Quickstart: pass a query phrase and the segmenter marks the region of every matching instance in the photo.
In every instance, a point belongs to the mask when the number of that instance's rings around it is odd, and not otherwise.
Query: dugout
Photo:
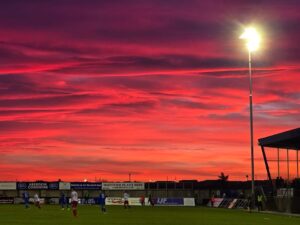
[[[295,129],[289,130],[284,132],[275,134],[270,136],[259,139],[258,142],[261,147],[261,149],[268,178],[272,192],[273,199],[277,210],[282,211],[300,213],[300,188],[297,184],[299,181],[299,162],[300,140],[300,127]],[[271,163],[273,166],[269,167]]]

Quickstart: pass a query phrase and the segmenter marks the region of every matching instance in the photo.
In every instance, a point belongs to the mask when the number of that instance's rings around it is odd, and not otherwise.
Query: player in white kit
[[[37,193],[35,193],[34,198],[34,202],[35,206],[39,208],[40,210],[41,208],[40,203],[40,199]]]
[[[71,198],[72,212],[74,217],[77,217],[77,211],[78,199],[78,195],[76,191],[74,190],[72,190],[71,194]]]
[[[130,208],[129,203],[129,194],[126,192],[125,191],[123,198],[124,196],[124,208],[126,209]]]

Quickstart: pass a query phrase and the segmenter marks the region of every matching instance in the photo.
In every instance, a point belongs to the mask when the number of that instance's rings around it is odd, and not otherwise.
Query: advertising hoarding
[[[58,190],[59,188],[59,183],[57,182],[18,182],[17,185],[17,189],[20,190],[53,190]]]
[[[69,182],[59,182],[59,190],[70,190],[71,188],[71,183]]]
[[[102,183],[102,190],[144,190],[145,188],[145,184],[141,182],[126,182],[124,183]]]
[[[15,190],[17,189],[17,185],[16,182],[1,182],[0,185],[0,190]]]
[[[71,185],[71,189],[82,190],[88,189],[93,190],[101,190],[102,184],[103,183],[96,183],[80,182],[72,182]]]

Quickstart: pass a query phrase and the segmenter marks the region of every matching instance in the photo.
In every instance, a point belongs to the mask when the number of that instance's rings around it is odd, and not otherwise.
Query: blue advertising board
[[[154,199],[154,204],[157,205],[173,206],[173,205],[175,206],[184,205],[184,199],[182,198],[158,198]]]
[[[27,190],[27,186],[28,186],[26,182],[18,182],[17,185],[17,189],[20,190]]]
[[[58,190],[59,188],[59,182],[49,182],[48,185],[48,189],[53,190]]]
[[[59,188],[59,183],[57,182],[18,182],[17,185],[17,189],[20,190],[47,190],[49,189],[54,190],[58,190]]]
[[[101,190],[102,184],[103,183],[97,183],[81,182],[71,182],[71,189],[84,190],[84,189],[97,190]]]

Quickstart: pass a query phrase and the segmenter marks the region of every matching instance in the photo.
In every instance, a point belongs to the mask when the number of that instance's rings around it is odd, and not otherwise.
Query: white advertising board
[[[195,206],[195,198],[184,198],[184,206]]]
[[[277,197],[293,197],[294,195],[294,189],[292,188],[281,188],[277,190]]]
[[[107,197],[106,200],[106,205],[123,205],[124,203],[124,199],[120,197]],[[136,206],[137,206],[141,205],[140,200],[140,198],[129,198],[129,205]]]
[[[15,190],[17,189],[17,185],[16,182],[1,182],[0,185],[0,190]]]
[[[45,203],[45,199],[44,198],[40,198],[40,204],[44,204]],[[34,203],[34,198],[29,198],[29,202],[32,203]]]
[[[70,182],[59,182],[59,190],[70,190],[71,189],[71,185]]]
[[[176,205],[168,203],[164,204],[154,204],[157,206],[171,206],[169,205],[178,206],[195,206],[195,199],[193,198],[184,198],[183,201],[184,204],[179,205],[181,204]],[[124,203],[124,199],[120,197],[107,197],[106,200],[106,205],[123,205]],[[136,206],[141,206],[140,198],[136,198],[132,197],[134,198],[129,198],[129,205]],[[148,202],[148,198],[145,198],[145,206],[150,206],[150,204]],[[164,199],[163,197],[162,199]]]

